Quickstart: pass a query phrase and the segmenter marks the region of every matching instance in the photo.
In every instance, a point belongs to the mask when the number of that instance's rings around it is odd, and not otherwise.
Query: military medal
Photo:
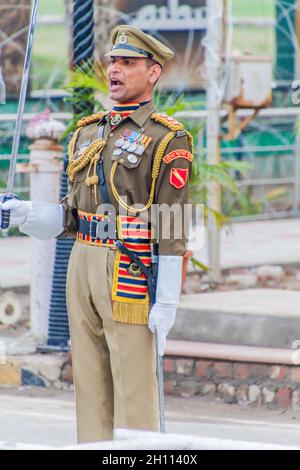
[[[135,142],[134,142],[128,147],[128,151],[131,152],[135,152],[136,148],[137,150],[138,144]]]
[[[137,148],[135,151],[136,154],[140,156],[143,154],[146,148],[150,142],[151,142],[152,138],[144,135],[141,135]]]
[[[135,155],[141,156],[144,152],[149,143],[151,142],[152,138],[150,137],[129,129],[125,129],[122,133],[119,138],[115,143],[116,147],[123,148],[121,149],[126,150],[132,154],[137,154]]]
[[[145,149],[145,146],[142,144],[138,144],[136,149],[135,152],[137,155],[141,156],[143,153]]]
[[[133,154],[129,154],[127,157],[127,159],[130,163],[134,164],[138,161],[138,157],[137,156]]]
[[[138,132],[134,131],[130,131],[130,133],[128,136],[130,143],[129,147],[127,147],[127,150],[130,152],[134,152],[136,149],[138,144],[137,141],[140,137],[140,135]]]
[[[143,155],[142,154],[144,150],[144,147],[142,151],[141,146],[141,142],[144,138],[145,137],[141,134],[138,134],[137,138],[134,144],[130,149],[129,147],[129,151],[131,151],[139,155]]]
[[[114,156],[118,156],[122,154],[123,152],[124,151],[120,148],[117,148],[113,150],[113,154]]]
[[[131,142],[132,141],[128,140],[130,135],[132,131],[128,130],[130,129],[125,129],[122,133],[120,137],[116,142],[115,145],[123,149],[127,149],[130,146]]]
[[[125,150],[129,149],[128,148],[131,144],[130,140],[125,140],[125,141],[121,148]]]
[[[125,141],[124,137],[120,137],[115,143],[115,146],[118,147],[122,147],[122,145],[123,145]]]

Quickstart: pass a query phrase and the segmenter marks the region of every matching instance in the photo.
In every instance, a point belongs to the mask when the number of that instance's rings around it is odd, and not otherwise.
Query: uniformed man
[[[157,331],[160,356],[164,353],[166,337],[174,323],[181,285],[182,258],[186,249],[186,233],[176,238],[174,228],[177,221],[182,226],[181,211],[188,200],[188,181],[191,170],[192,152],[192,140],[181,124],[173,118],[156,112],[152,99],[154,87],[160,76],[165,61],[173,58],[173,52],[158,40],[136,28],[122,25],[113,29],[111,35],[112,49],[106,54],[109,58],[108,73],[110,98],[117,103],[112,110],[81,119],[69,145],[69,164],[67,170],[69,181],[69,192],[60,204],[54,204],[13,199],[2,204],[2,210],[11,210],[11,224],[18,224],[23,233],[42,239],[73,234],[76,240],[70,257],[67,280],[67,299],[70,328],[79,443],[111,439],[114,427],[153,430],[158,430],[158,409],[155,342],[153,331]],[[165,236],[156,216],[148,215],[154,204],[159,208],[172,206],[170,236]],[[154,237],[158,243],[158,265],[156,299],[153,298],[155,245]]]

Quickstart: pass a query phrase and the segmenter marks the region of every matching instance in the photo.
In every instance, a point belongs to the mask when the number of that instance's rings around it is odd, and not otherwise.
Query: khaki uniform
[[[70,257],[67,282],[67,298],[69,315],[77,413],[79,442],[111,439],[113,427],[158,430],[158,413],[155,350],[154,336],[149,330],[146,322],[117,321],[113,318],[112,283],[116,250],[114,246],[97,246],[92,239],[80,240],[78,236]],[[119,205],[116,195],[126,196],[128,205],[137,204],[146,205],[150,198],[155,157],[161,153],[159,170],[151,203],[172,205],[176,202],[180,206],[188,202],[187,182],[191,172],[192,149],[191,138],[183,129],[182,125],[176,121],[156,113],[153,103],[149,102],[111,129],[108,114],[93,115],[79,122],[79,127],[70,145],[69,190],[67,197],[63,201],[66,211],[64,236],[77,233],[78,225],[78,211],[94,214],[98,211],[99,204],[103,203],[99,186],[96,182],[93,160],[83,159],[95,145],[103,160],[104,175],[110,199],[118,215]],[[183,255],[186,249],[186,237],[163,239],[160,230],[157,234],[160,255]],[[145,148],[140,156],[127,149],[116,150],[122,137],[138,135]],[[139,213],[143,217],[148,211]],[[115,170],[112,178],[112,166]]]

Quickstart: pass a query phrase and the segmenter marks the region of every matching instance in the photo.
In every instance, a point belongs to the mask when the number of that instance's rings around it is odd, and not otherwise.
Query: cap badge
[[[127,42],[127,37],[125,32],[123,32],[120,37],[119,39],[119,43],[122,44],[126,44]]]

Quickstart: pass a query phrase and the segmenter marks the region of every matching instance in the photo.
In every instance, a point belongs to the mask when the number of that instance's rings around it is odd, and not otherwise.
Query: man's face
[[[156,80],[160,73],[158,64],[149,67],[147,60],[143,58],[119,57],[111,57],[109,60],[108,70],[109,86],[109,96],[111,99],[120,103],[132,101],[139,101],[151,99],[152,89]]]

